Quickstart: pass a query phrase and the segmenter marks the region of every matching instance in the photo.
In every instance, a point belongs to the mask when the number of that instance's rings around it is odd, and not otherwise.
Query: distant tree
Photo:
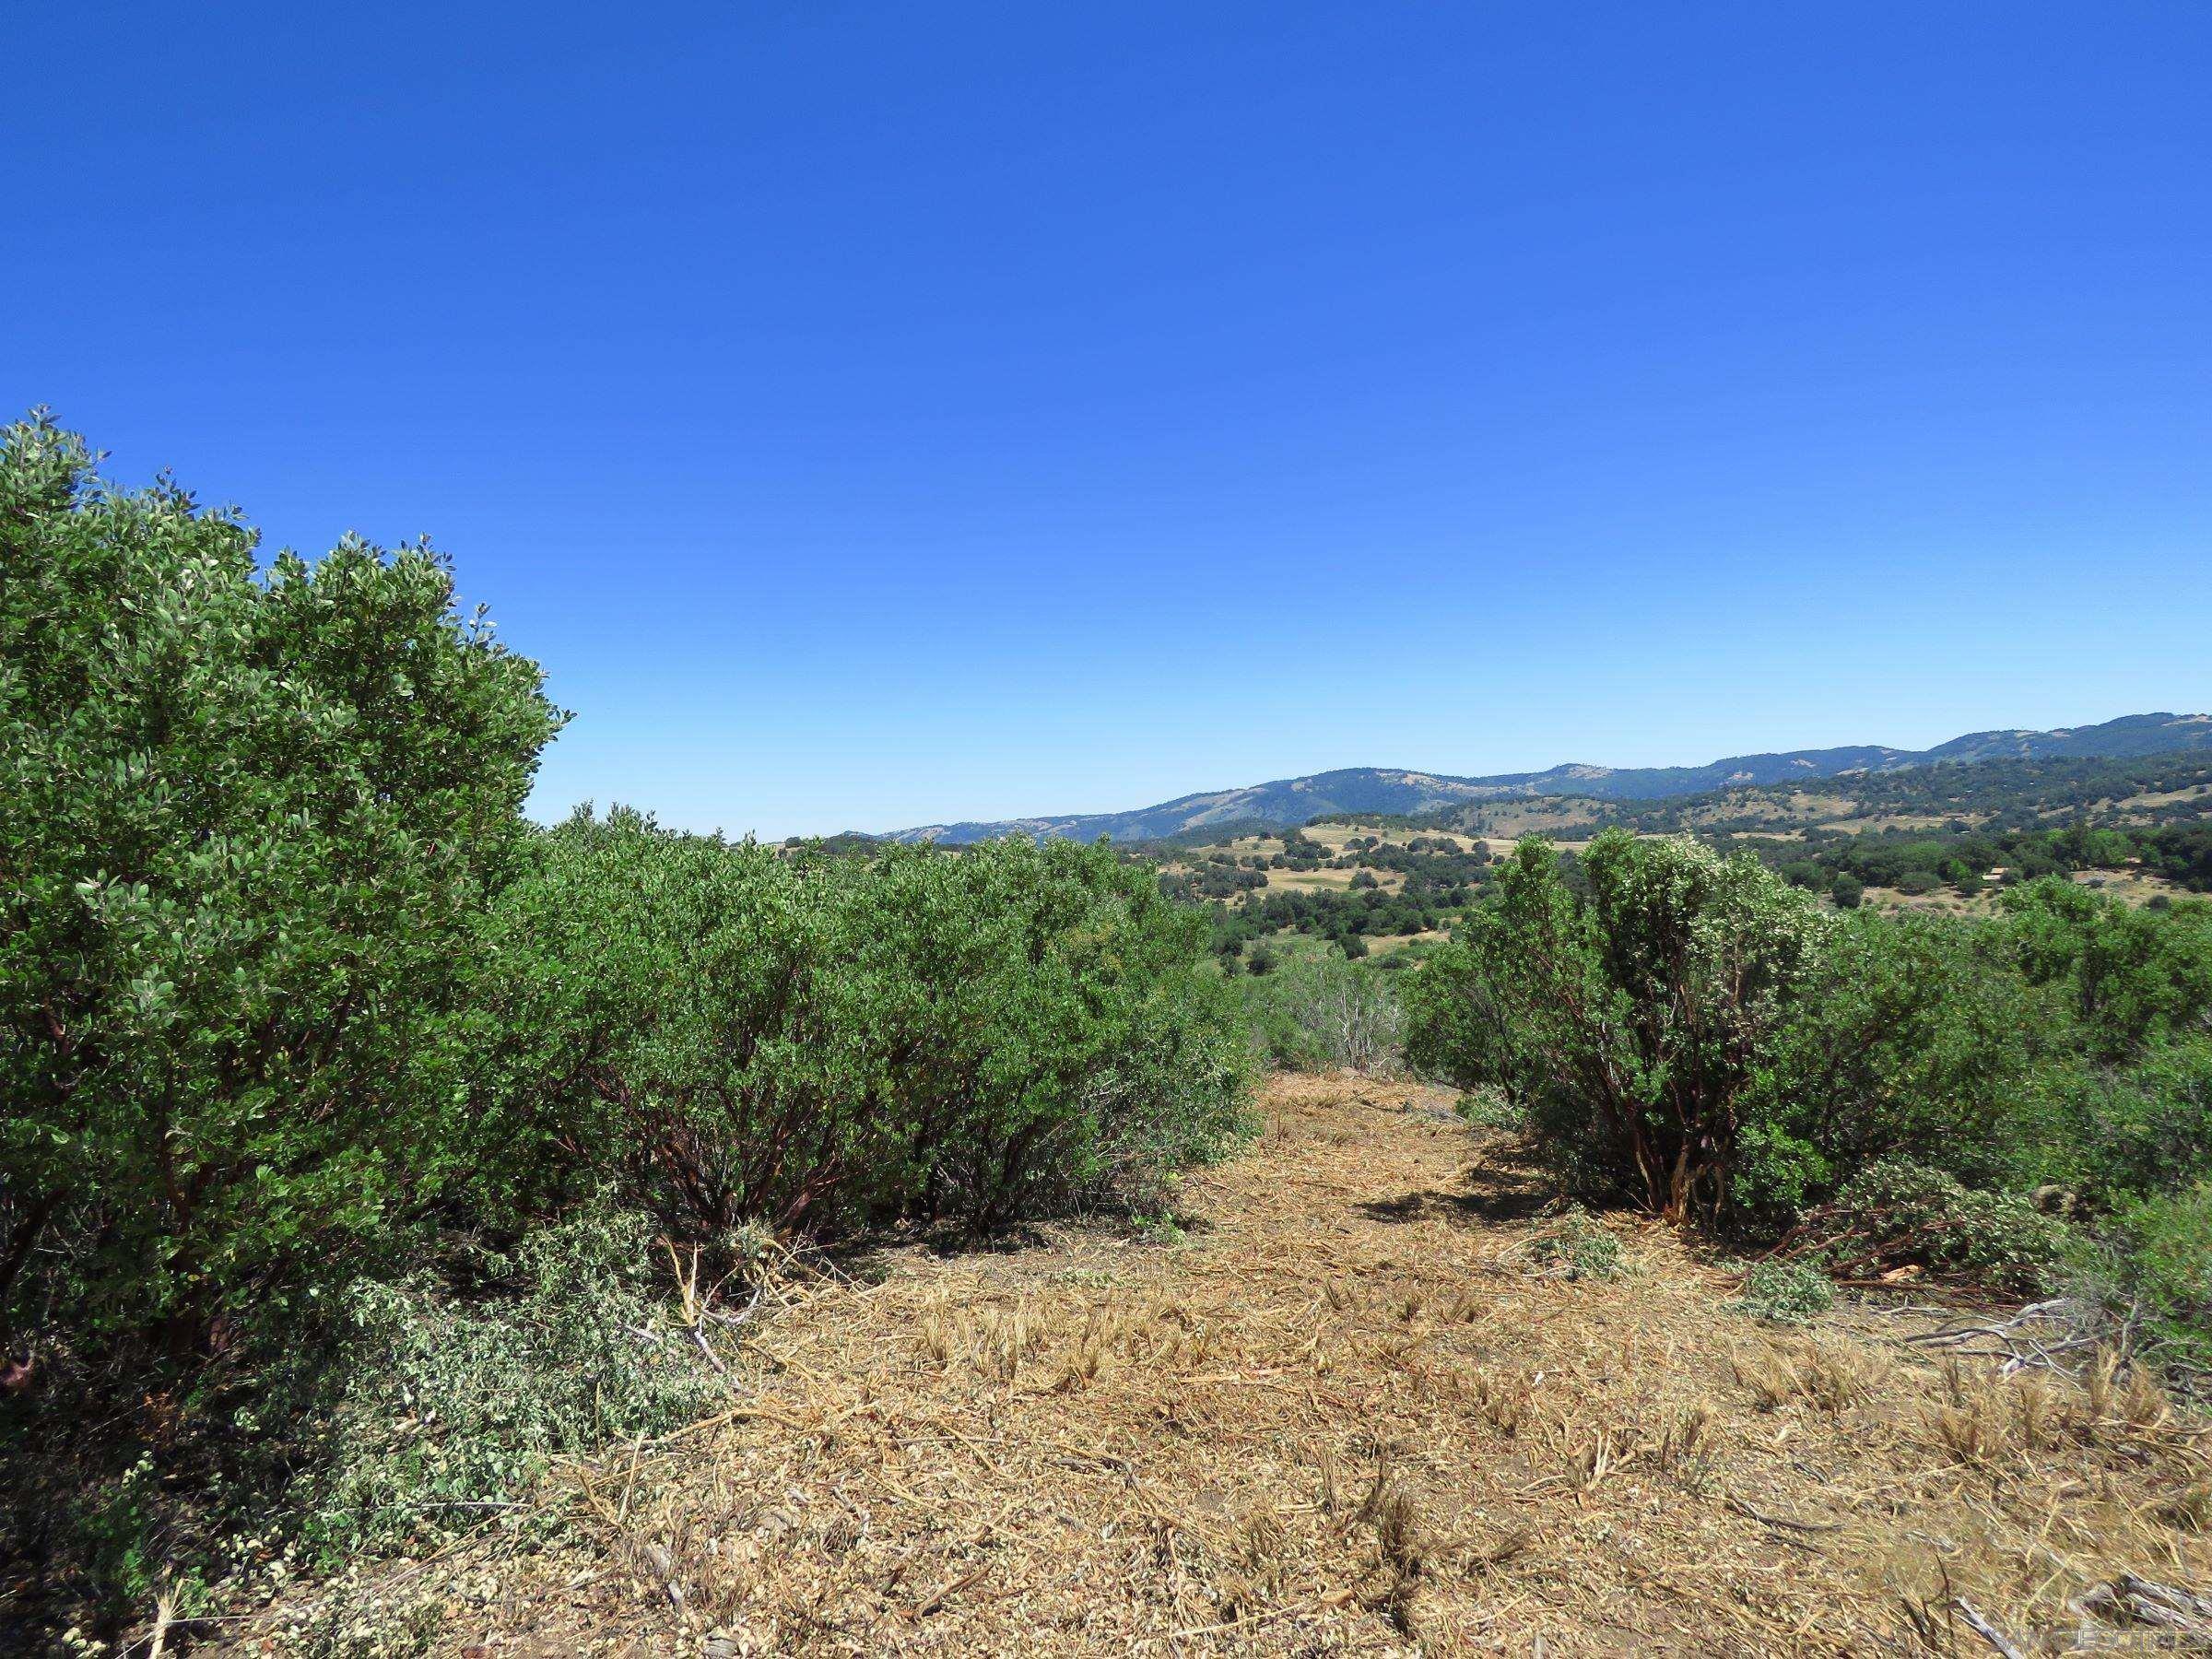
[[[1839,909],[1851,910],[1858,908],[1864,897],[1864,883],[1855,876],[1844,871],[1836,877],[1830,888],[1830,896]]]

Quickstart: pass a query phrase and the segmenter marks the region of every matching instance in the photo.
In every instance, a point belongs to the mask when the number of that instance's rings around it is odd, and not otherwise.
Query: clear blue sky
[[[168,465],[209,500],[241,503],[276,546],[431,535],[578,718],[547,758],[536,808],[625,799],[684,825],[782,833],[1136,805],[1194,789],[1371,762],[1475,773],[1579,759],[1634,765],[1848,740],[1918,745],[1971,729],[2212,706],[2212,5],[559,5],[522,8],[16,6],[0,85],[0,396],[52,404],[135,480]]]

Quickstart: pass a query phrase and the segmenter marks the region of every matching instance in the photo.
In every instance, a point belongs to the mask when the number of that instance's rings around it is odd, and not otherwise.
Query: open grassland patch
[[[1274,870],[1267,871],[1267,890],[1327,890],[1342,891],[1349,889],[1354,871],[1324,867],[1309,871]]]
[[[2212,801],[2212,783],[2201,783],[2175,790],[2166,791],[2139,792],[2119,800],[2100,804],[2124,814],[2145,814],[2156,808],[2191,802]]]
[[[1433,946],[1442,943],[1451,936],[1449,929],[1441,928],[1424,931],[1418,934],[1397,935],[1371,935],[1368,941],[1371,954],[1381,957],[1414,945]]]
[[[1871,884],[1865,888],[1863,902],[1900,910],[1960,916],[1987,917],[2000,912],[2002,889],[1993,885],[1966,897],[1945,886],[1926,893],[1910,893]],[[2161,897],[2170,903],[2196,897],[2179,883],[2139,868],[2080,870],[2067,873],[2065,879],[2128,904],[2141,906]]]
[[[1590,828],[1601,821],[1605,809],[1594,802],[1540,800],[1484,802],[1467,812],[1468,829],[1480,835],[1509,844],[1526,835],[1539,834],[1559,838],[1561,832]]]
[[[1912,1320],[1844,1310],[1799,1330],[1728,1312],[1740,1285],[1657,1224],[1616,1213],[1574,1223],[1618,1246],[1619,1272],[1571,1274],[1544,1242],[1563,1227],[1511,1137],[1464,1126],[1437,1090],[1335,1077],[1277,1077],[1266,1089],[1266,1126],[1246,1154],[1184,1184],[1171,1229],[1055,1228],[1017,1249],[942,1254],[915,1244],[772,1286],[740,1392],[701,1428],[573,1470],[553,1497],[570,1522],[564,1543],[539,1554],[465,1548],[407,1581],[440,1585],[447,1646],[483,1642],[494,1653],[1827,1653],[1986,1652],[1962,1608],[2019,1642],[2090,1619],[2110,1634],[2143,1590],[2212,1583],[2212,1473],[2202,1428],[2139,1373],[2106,1361],[2078,1381],[1933,1357],[1900,1340]]]

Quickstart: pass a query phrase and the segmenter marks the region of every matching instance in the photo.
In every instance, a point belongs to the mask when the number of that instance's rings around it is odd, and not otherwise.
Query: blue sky
[[[1188,791],[1360,763],[1481,773],[1578,759],[1633,765],[2212,705],[2212,6],[2169,5],[1048,6],[19,8],[8,23],[0,195],[0,397],[51,404],[135,479],[167,465],[209,500],[241,503],[274,546],[431,535],[577,718],[546,759],[536,809],[623,799],[680,824],[775,834],[1138,805]]]

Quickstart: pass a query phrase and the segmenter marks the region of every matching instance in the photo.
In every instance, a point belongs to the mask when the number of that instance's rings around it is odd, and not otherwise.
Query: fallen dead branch
[[[1970,1602],[1959,1597],[1955,1604],[1959,1613],[1975,1633],[2006,1659],[2026,1659],[2025,1653],[1994,1625]]]
[[[2159,1628],[2195,1641],[2212,1645],[2212,1597],[2124,1573],[2118,1579],[2096,1585],[2075,1600],[2074,1606],[2082,1614],[2119,1623],[2133,1623]]]

